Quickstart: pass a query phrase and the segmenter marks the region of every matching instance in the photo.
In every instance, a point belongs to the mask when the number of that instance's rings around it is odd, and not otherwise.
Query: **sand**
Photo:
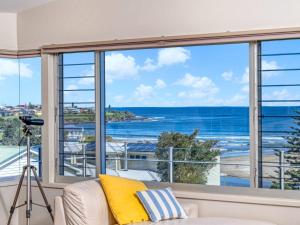
[[[249,178],[250,176],[250,157],[248,156],[233,156],[231,157],[222,158],[221,160],[221,174],[225,176],[230,176],[242,178]],[[265,155],[263,159],[263,176],[266,177],[274,176],[278,176],[274,171],[278,170],[278,168],[276,167],[269,167],[278,165],[278,157],[273,155]],[[231,164],[243,164],[241,165],[223,165],[222,163]]]

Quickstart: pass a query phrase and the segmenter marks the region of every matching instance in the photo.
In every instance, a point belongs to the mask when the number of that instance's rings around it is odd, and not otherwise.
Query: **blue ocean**
[[[222,157],[237,155],[248,154],[249,152],[249,107],[131,107],[129,108],[113,108],[110,110],[126,111],[133,112],[136,116],[147,119],[143,119],[134,121],[108,122],[106,126],[106,134],[116,139],[139,140],[156,140],[159,135],[163,132],[179,132],[187,134],[191,134],[195,129],[199,129],[199,134],[198,139],[202,140],[209,139],[219,140],[218,144],[222,151]],[[262,107],[261,120],[262,128],[261,133],[264,146],[273,146],[284,142],[284,136],[291,131],[291,127],[294,123],[294,118],[297,114],[298,107]],[[273,151],[273,149],[265,148],[265,153]]]
[[[142,119],[129,121],[109,122],[106,125],[106,135],[118,140],[125,140],[129,142],[146,141],[156,141],[159,135],[163,132],[179,132],[187,134],[191,134],[196,129],[200,130],[197,138],[204,141],[209,139],[218,140],[217,146],[221,151],[221,158],[236,156],[245,156],[249,155],[249,107],[125,107],[123,108],[111,108],[108,110],[127,111]],[[294,122],[295,116],[300,116],[296,113],[300,108],[298,107],[263,107],[260,118],[263,150],[263,154],[274,154],[274,147],[281,147],[285,142],[284,137],[291,131],[291,127],[296,125]],[[249,180],[231,177],[222,177],[222,185],[245,186],[249,186]],[[85,124],[84,127],[94,126],[94,124]]]

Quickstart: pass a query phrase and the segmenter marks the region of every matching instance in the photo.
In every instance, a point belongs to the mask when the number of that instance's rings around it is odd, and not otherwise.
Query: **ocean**
[[[187,134],[191,134],[197,128],[199,131],[198,139],[203,140],[211,139],[218,140],[218,145],[222,152],[223,157],[238,155],[249,154],[249,107],[171,107],[131,107],[129,108],[113,108],[110,110],[127,111],[131,112],[136,115],[148,119],[144,120],[131,121],[109,122],[106,126],[106,134],[116,139],[125,139],[130,141],[147,140],[156,140],[159,135],[163,132],[179,132]],[[276,145],[284,143],[284,135],[291,130],[291,126],[294,124],[293,120],[290,116],[295,116],[296,112],[299,107],[263,107],[262,112],[262,134],[264,146]],[[264,153],[271,153],[274,149],[264,148]]]
[[[237,156],[249,156],[249,107],[124,107],[122,108],[112,108],[109,110],[128,111],[141,118],[140,120],[111,122],[106,123],[106,135],[118,140],[125,140],[129,142],[146,141],[156,141],[159,135],[163,132],[180,132],[186,134],[191,134],[195,129],[199,129],[198,139],[203,141],[211,139],[218,141],[217,147],[221,150],[221,158]],[[294,124],[294,118],[297,114],[298,107],[283,107],[263,107],[261,119],[262,128],[261,133],[262,134],[263,154],[274,154],[274,150],[271,146],[282,146],[285,142],[284,136],[288,134]],[[234,177],[229,177],[223,176],[221,180],[222,185],[241,186],[249,186],[249,179],[241,179]],[[79,125],[85,127],[93,127],[96,125],[87,123]]]

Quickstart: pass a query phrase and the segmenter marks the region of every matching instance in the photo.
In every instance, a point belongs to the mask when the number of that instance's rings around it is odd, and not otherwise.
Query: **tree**
[[[217,141],[211,140],[203,142],[196,139],[199,132],[200,131],[196,130],[190,135],[188,135],[177,132],[164,132],[159,136],[158,141],[156,155],[158,159],[163,160],[168,160],[169,155],[168,150],[169,147],[173,147],[173,160],[188,161],[204,161],[215,162],[217,157],[220,153],[219,149],[214,149],[215,144],[216,146]],[[204,184],[207,182],[207,174],[209,170],[215,165],[213,164],[195,164],[189,162],[185,163],[174,163],[173,174],[173,182],[185,183]],[[162,181],[169,181],[169,166],[167,162],[158,162],[157,167]]]
[[[294,126],[290,127],[291,128],[291,132],[289,132],[289,135],[283,138],[287,141],[283,148],[287,149],[284,154],[284,162],[292,166],[300,166],[300,111],[296,111],[296,116],[293,117],[294,121]],[[284,189],[291,190],[300,189],[300,168],[295,167],[291,167],[289,168],[285,168],[284,174],[282,175],[284,179]],[[278,176],[273,178],[276,180],[272,182],[272,184],[271,188],[281,188],[280,185],[280,175],[279,169],[274,172],[279,175]],[[279,153],[276,153],[277,156],[279,156]]]
[[[20,135],[19,130],[20,132],[20,123],[18,119],[16,118],[10,118],[4,120],[2,130],[3,128],[2,143],[4,145],[18,145]]]
[[[17,117],[13,117],[15,118],[10,118],[4,119],[1,123],[0,129],[3,130],[2,139],[2,143],[3,145],[14,146],[18,145],[19,141],[23,134],[22,133],[20,121]],[[36,126],[34,126],[32,130],[31,143],[32,146],[41,144],[41,128]]]

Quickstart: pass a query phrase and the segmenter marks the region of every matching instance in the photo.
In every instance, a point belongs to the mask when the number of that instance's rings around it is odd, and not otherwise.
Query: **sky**
[[[248,63],[249,47],[247,43],[237,44],[161,48],[106,52],[105,65],[106,93],[106,104],[115,107],[148,107],[152,106],[161,107],[196,106],[249,106],[249,70]],[[12,105],[28,103],[41,104],[41,64],[40,57],[20,60],[0,58],[0,105]],[[64,102],[90,102],[92,105],[95,101],[94,82],[94,53],[79,53],[65,54],[64,59],[64,77],[75,76],[80,78],[64,79],[64,90],[77,90],[76,92],[64,91]],[[291,55],[287,56],[262,56],[262,69],[274,69],[299,68],[300,55]],[[263,100],[281,100],[300,99],[299,87],[263,87],[262,92]],[[262,84],[300,84],[299,71],[272,72],[262,72]],[[262,54],[294,52],[300,52],[300,40],[287,40],[285,41],[278,41],[262,42]],[[263,103],[267,105],[293,105],[296,103]],[[78,64],[86,63],[86,65],[80,65],[68,66],[68,64]],[[19,75],[19,64],[21,70]]]
[[[246,42],[242,44],[235,44],[200,46],[122,51],[114,51],[106,53],[106,104],[115,107],[138,106],[158,106],[162,107],[177,106],[249,106],[249,46]],[[299,62],[300,55],[295,55],[291,56],[262,56],[262,70],[273,70],[291,68],[300,68]],[[267,71],[262,73],[262,85],[292,84],[300,83],[299,71]],[[299,87],[262,87],[262,96],[263,100],[289,100],[300,99],[299,91]],[[271,41],[262,43],[262,54],[300,52],[300,40],[286,40],[284,41]],[[266,102],[262,105],[294,105],[299,103]]]
[[[212,106],[235,105],[248,105],[248,90],[244,87],[248,81],[244,77],[247,72],[248,58],[248,44],[240,44],[236,45],[220,45],[170,48],[106,52],[106,103],[114,107],[133,106],[159,106],[163,107],[178,106]]]
[[[41,62],[40,57],[35,57],[17,60],[19,59],[10,59],[0,58],[0,106],[9,105],[15,105],[28,103],[30,102],[34,104],[41,104]]]

